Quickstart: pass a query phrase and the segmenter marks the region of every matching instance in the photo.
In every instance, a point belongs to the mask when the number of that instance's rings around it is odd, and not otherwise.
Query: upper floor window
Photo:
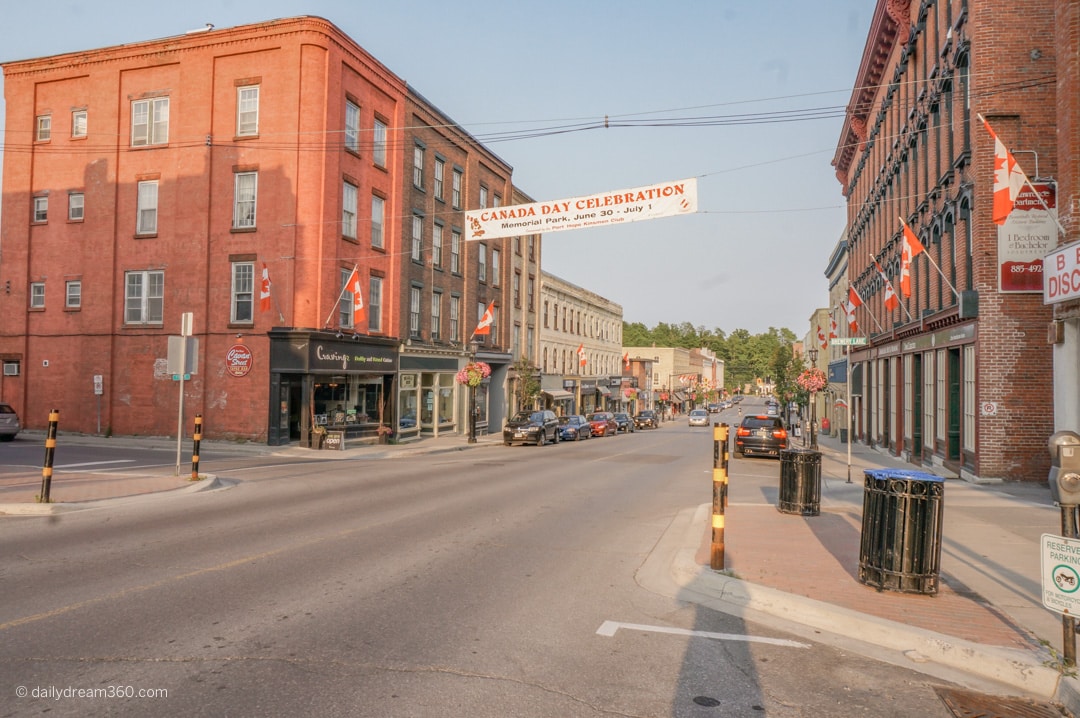
[[[47,222],[48,208],[48,196],[37,196],[33,198],[33,222],[38,223],[42,223]]]
[[[68,196],[68,221],[82,221],[84,218],[84,194],[72,192]]]
[[[450,298],[450,330],[449,339],[456,340],[460,334],[460,296],[452,295]]]
[[[235,180],[235,189],[233,229],[253,229],[256,225],[257,173],[253,172],[236,173]]]
[[[342,232],[343,236],[353,239],[357,238],[357,200],[358,192],[357,187],[348,182],[343,182],[343,199]]]
[[[168,142],[169,120],[169,97],[161,97],[152,99],[132,101],[132,146],[137,146],[163,144]]]
[[[412,220],[411,260],[419,262],[422,261],[422,241],[423,217],[419,215],[413,215]]]
[[[373,195],[371,209],[371,241],[372,247],[380,248],[384,248],[383,232],[384,210],[384,199],[376,195]]]
[[[501,252],[497,249],[492,249],[491,254],[491,266],[492,286],[499,286],[500,282],[500,260]]]
[[[535,311],[535,277],[530,276],[528,280],[528,287],[527,285],[528,292],[527,303],[529,311]]]
[[[77,110],[72,112],[71,136],[74,138],[87,137],[87,110]]]
[[[77,309],[81,307],[81,280],[68,280],[65,285],[65,308],[70,309]]]
[[[30,309],[43,309],[45,306],[45,282],[32,282],[30,285]]]
[[[434,195],[436,199],[442,200],[444,192],[444,184],[445,162],[442,158],[436,157],[434,167]]]
[[[250,136],[258,134],[259,107],[259,95],[260,89],[258,85],[237,88],[237,136]]]
[[[359,152],[360,107],[351,101],[346,101],[344,144],[345,148],[354,152]]]
[[[387,125],[383,122],[377,119],[375,119],[373,129],[373,161],[376,166],[386,167]]]
[[[234,262],[232,267],[231,312],[230,319],[231,323],[253,323],[254,309],[254,262]]]
[[[382,286],[382,278],[373,276],[369,278],[369,299],[367,308],[369,332],[376,333],[381,332],[381,308]]]
[[[437,340],[440,338],[441,328],[442,302],[442,292],[436,291],[432,291],[431,316],[431,340]]]
[[[487,282],[487,246],[481,243],[482,244],[478,244],[478,281],[483,282]]]
[[[421,288],[413,285],[410,289],[409,330],[409,336],[417,339],[420,335],[420,316]]]
[[[137,208],[137,221],[136,234],[143,235],[155,234],[157,231],[158,181],[142,181],[138,183]]]
[[[460,267],[461,235],[460,231],[452,230],[451,237],[451,250],[450,271],[455,274],[460,274]]]
[[[413,181],[414,188],[423,189],[423,176],[425,149],[423,146],[418,144],[414,148]]]
[[[515,308],[521,306],[520,296],[521,284],[521,276],[520,272],[515,270],[513,277],[513,300]]]
[[[164,271],[137,271],[125,273],[125,303],[124,320],[126,324],[161,324],[163,320]]]
[[[434,267],[441,268],[442,264],[443,226],[436,222],[433,227],[432,252],[432,263]]]
[[[456,209],[461,209],[462,205],[462,197],[463,171],[455,168],[452,172],[452,206]]]
[[[488,208],[488,191],[487,186],[481,185],[479,189],[479,208]]]
[[[47,141],[51,139],[51,115],[41,115],[36,117],[36,122],[35,141]]]

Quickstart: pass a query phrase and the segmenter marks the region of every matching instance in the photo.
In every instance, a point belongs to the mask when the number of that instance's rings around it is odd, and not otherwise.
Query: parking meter
[[[1051,467],[1048,479],[1050,491],[1054,502],[1060,505],[1080,505],[1080,434],[1070,431],[1060,431],[1053,434],[1048,441],[1048,447],[1051,457]]]

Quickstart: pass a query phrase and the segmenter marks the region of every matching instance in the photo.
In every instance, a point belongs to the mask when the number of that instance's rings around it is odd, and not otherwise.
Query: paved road
[[[673,422],[656,431],[543,448],[494,446],[459,454],[415,457],[405,461],[332,462],[229,471],[240,482],[229,490],[149,497],[108,508],[44,517],[9,517],[0,523],[4,601],[0,603],[0,653],[4,714],[92,715],[569,716],[950,716],[926,677],[650,592],[635,583],[635,574],[680,509],[707,501],[711,491],[711,432]],[[74,689],[166,691],[168,696],[8,698],[19,686],[45,693]]]

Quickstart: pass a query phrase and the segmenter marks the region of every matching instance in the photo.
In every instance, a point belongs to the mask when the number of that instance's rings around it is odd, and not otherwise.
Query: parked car
[[[708,411],[704,409],[692,409],[688,415],[688,422],[689,426],[709,426],[710,417]]]
[[[616,433],[633,433],[635,429],[634,421],[630,415],[626,413],[615,413],[613,414],[616,424]]]
[[[652,410],[643,410],[633,417],[636,429],[643,429],[647,428],[654,429],[658,428],[659,424],[659,418],[656,412]]]
[[[710,413],[720,413],[722,406],[720,403],[711,403],[707,405],[707,411]]]
[[[617,432],[617,425],[611,412],[595,412],[588,417],[592,430],[593,436],[614,436]]]
[[[20,421],[15,409],[8,404],[0,403],[0,441],[12,441],[21,429]]]
[[[567,441],[575,441],[591,438],[592,434],[591,425],[587,419],[581,415],[568,415],[559,417],[559,432],[562,440]]]
[[[503,430],[503,441],[506,446],[510,446],[514,443],[544,445],[549,442],[558,443],[560,436],[558,417],[551,410],[541,410],[539,411],[522,411],[517,413],[505,426]]]
[[[742,420],[736,432],[735,441],[735,451],[739,456],[756,455],[774,456],[779,459],[781,450],[788,447],[788,433],[781,418],[767,415],[747,415]]]

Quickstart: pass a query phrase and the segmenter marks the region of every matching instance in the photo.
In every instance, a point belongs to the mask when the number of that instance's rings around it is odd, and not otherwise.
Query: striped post
[[[191,481],[199,480],[199,458],[200,444],[202,436],[202,427],[203,419],[201,414],[197,414],[195,418],[195,425],[193,437],[193,447],[192,468]]]
[[[713,428],[714,448],[712,522],[712,533],[710,566],[714,570],[724,570],[724,531],[725,509],[727,505],[728,427],[727,423],[715,423]]]
[[[37,501],[40,503],[50,503],[51,499],[50,495],[53,466],[54,454],[56,443],[56,435],[59,416],[59,410],[53,409],[49,415],[49,424],[46,441],[46,450],[42,475],[42,480],[41,491]]]

